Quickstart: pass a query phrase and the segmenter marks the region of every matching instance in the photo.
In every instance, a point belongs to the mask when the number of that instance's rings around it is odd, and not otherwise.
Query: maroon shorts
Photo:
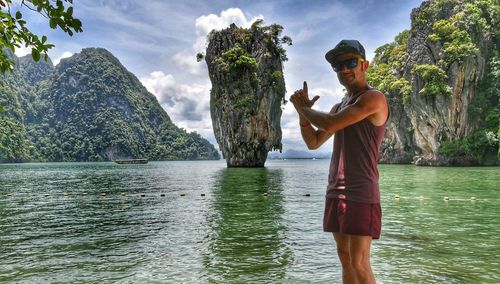
[[[381,228],[381,218],[382,216],[380,204],[361,203],[335,198],[326,198],[325,205],[325,209],[323,223],[323,230],[326,232],[339,232],[345,234],[364,236],[372,236],[372,238],[376,239],[380,238]]]

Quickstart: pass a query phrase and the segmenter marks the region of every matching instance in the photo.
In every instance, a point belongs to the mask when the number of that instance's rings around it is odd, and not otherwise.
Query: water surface
[[[322,232],[322,216],[328,166],[328,160],[271,160],[261,169],[227,169],[223,161],[191,162],[151,162],[146,165],[119,165],[111,163],[52,163],[0,165],[0,283],[99,282],[108,283],[341,283],[341,271],[332,236]],[[383,219],[382,237],[372,244],[373,269],[379,283],[500,283],[500,208],[500,168],[437,168],[394,165],[380,165]]]

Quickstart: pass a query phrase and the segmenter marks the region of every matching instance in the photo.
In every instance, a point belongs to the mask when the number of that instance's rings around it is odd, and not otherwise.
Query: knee
[[[369,260],[365,258],[361,258],[351,257],[350,260],[350,267],[354,270],[358,272],[362,272],[370,269],[370,265]]]
[[[351,264],[351,259],[349,251],[346,249],[341,248],[337,247],[337,253],[341,262],[343,266],[350,266]]]

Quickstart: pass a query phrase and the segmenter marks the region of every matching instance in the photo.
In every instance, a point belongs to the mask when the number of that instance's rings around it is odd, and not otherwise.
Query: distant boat
[[[122,159],[120,160],[114,160],[115,163],[120,164],[146,164],[148,163],[148,159]]]

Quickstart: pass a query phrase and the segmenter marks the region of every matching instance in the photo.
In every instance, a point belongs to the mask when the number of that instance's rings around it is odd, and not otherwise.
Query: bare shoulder
[[[386,98],[384,94],[378,90],[374,89],[370,89],[358,98],[357,103],[361,104],[361,108],[365,109],[369,114],[367,118],[375,125],[378,126],[383,125],[387,121],[388,115],[388,104]]]
[[[385,96],[383,93],[376,89],[371,89],[360,95],[356,101],[357,104],[361,104],[370,106],[371,108],[375,107],[376,108],[383,108],[387,106],[387,101]]]
[[[384,94],[380,91],[376,89],[372,89],[368,90],[363,94],[359,97],[361,98],[362,97],[366,99],[375,100],[381,100],[385,101],[386,99]]]

